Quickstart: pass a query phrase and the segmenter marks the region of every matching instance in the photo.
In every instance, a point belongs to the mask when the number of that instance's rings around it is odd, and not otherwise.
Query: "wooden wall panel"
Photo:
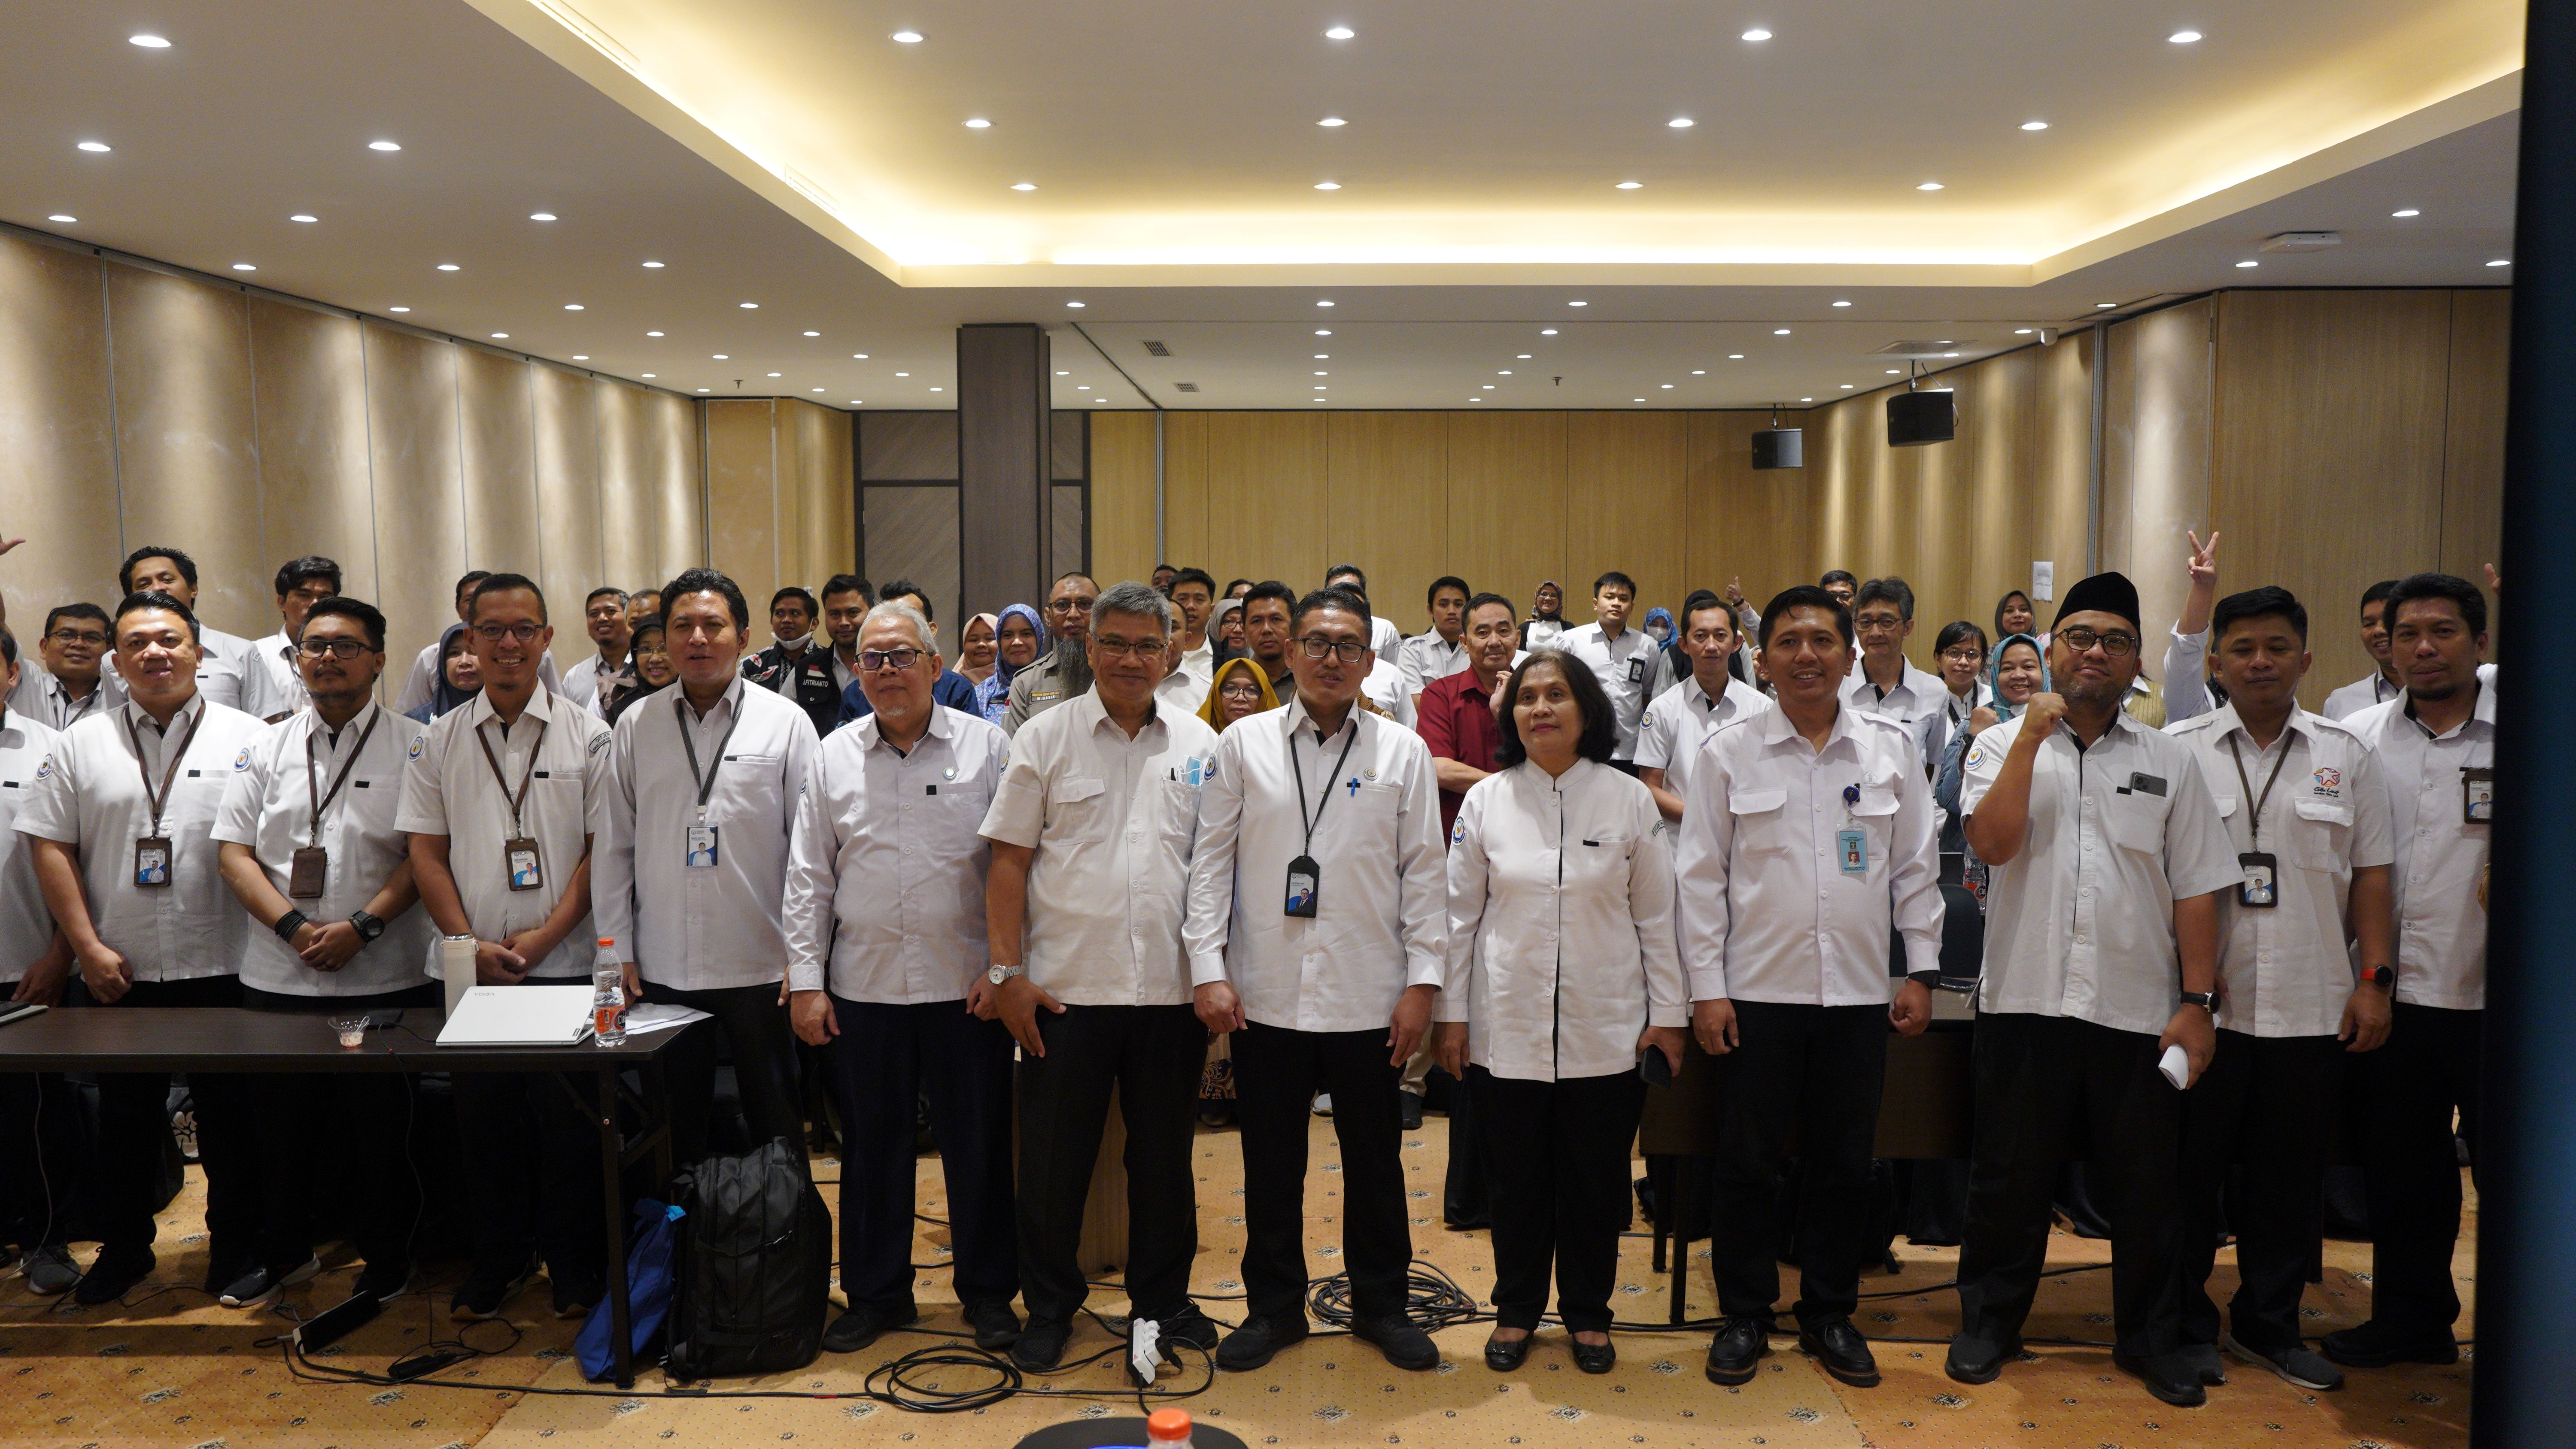
[[[1684,594],[1684,500],[1688,471],[1688,415],[1676,411],[1624,412],[1582,411],[1567,415],[1565,558],[1568,619],[1589,623],[1592,580],[1611,568],[1628,574],[1637,584],[1637,602],[1630,619],[1640,622],[1648,607],[1678,605]]]
[[[264,525],[262,557],[270,562],[272,604],[274,566],[294,557],[318,553],[341,564],[344,592],[384,607],[379,581],[361,334],[356,320],[254,295],[247,303]],[[273,611],[265,627],[278,626]]]
[[[545,539],[532,525],[537,513],[530,364],[525,359],[472,346],[455,346],[459,456],[467,554],[476,569],[519,573],[542,581]]]
[[[556,647],[559,667],[579,659],[587,647],[572,623],[577,608],[593,587],[632,588],[632,580],[609,576],[602,560],[598,464],[599,420],[596,386],[589,376],[545,364],[531,366],[533,475],[536,494],[536,517],[543,534],[541,586],[546,592],[551,616],[562,619]]]
[[[893,487],[871,486],[863,489],[868,577],[880,585],[898,579],[918,585],[930,599],[943,652],[952,651],[958,631],[956,623],[960,594],[960,489],[955,485]]]
[[[385,327],[363,325],[381,593],[401,607],[388,609],[388,652],[392,660],[408,660],[452,622],[453,581],[474,564],[467,550],[459,457],[455,346]]]
[[[1154,561],[1154,412],[1122,410],[1095,414],[1091,419],[1091,567],[1109,578],[1145,577]]]
[[[2145,671],[2152,680],[2161,673],[2161,639],[2181,609],[2188,587],[2189,532],[2207,533],[2213,523],[2211,488],[2216,393],[2212,333],[2216,325],[2216,300],[2205,299],[2148,314],[2124,326],[2137,335],[2135,374],[2136,416],[2132,438],[2127,573],[2137,587],[2149,649]],[[2250,379],[2239,378],[2232,386],[2243,387]]]
[[[808,467],[808,435],[800,425],[797,410],[808,405],[793,399],[779,399],[772,404],[771,427],[774,468],[770,556],[776,561],[770,583],[755,596],[755,637],[766,638],[765,622],[767,597],[774,589],[797,581],[801,577],[804,545],[811,526],[809,502],[806,490]],[[712,498],[712,466],[705,486]],[[711,538],[715,519],[711,512],[709,522]]]
[[[1756,471],[1751,466],[1750,435],[1772,425],[1768,412],[1710,411],[1689,414],[1688,477],[1684,502],[1684,576],[1681,596],[1702,586],[1721,593],[1734,582],[1757,610],[1782,588],[1811,580],[1807,468]],[[1782,427],[1809,427],[1813,412],[1783,412]],[[1801,441],[1812,447],[1818,435],[1810,427]]]
[[[748,595],[765,600],[778,578],[774,550],[778,534],[775,502],[777,447],[773,402],[766,399],[719,399],[703,403],[706,475],[713,566],[733,578]]]
[[[123,554],[101,262],[86,255],[0,235],[0,513],[9,532],[32,541],[8,559],[5,574],[22,615],[10,625],[32,651],[45,609],[84,599],[113,604],[114,572]]]
[[[2105,370],[2102,418],[2102,479],[2095,534],[2095,571],[2127,571],[2131,568],[2130,523],[2134,491],[2132,479],[2137,423],[2137,330],[2131,325],[2117,325],[2106,329],[2102,366]],[[2060,591],[2088,572],[2079,569],[2057,585]],[[2040,610],[2043,626],[2054,610]]]
[[[1318,415],[1275,412],[1207,414],[1207,554],[1249,577],[1281,579],[1301,593],[1319,586],[1328,563],[1322,520],[1326,490],[1326,421]]]
[[[2038,350],[2034,395],[2036,413],[2028,557],[2008,579],[1997,579],[1996,599],[2008,588],[2030,589],[2030,563],[2045,559],[2052,564],[2054,577],[2070,584],[2088,573],[2093,527],[2090,511],[2092,352],[2096,341],[2089,331],[2068,334]],[[2004,509],[2016,508],[2024,501],[2016,482],[2008,482]],[[1980,617],[1991,625],[1991,606]],[[2045,618],[2054,611],[2043,605],[2039,612]]]
[[[800,487],[805,525],[800,540],[794,579],[815,591],[832,574],[854,570],[856,563],[855,503],[853,461],[854,440],[852,415],[796,399],[791,409],[799,435]]]
[[[596,380],[599,447],[600,510],[604,568],[608,576],[631,590],[660,586],[670,576],[662,571],[652,515],[659,502],[652,492],[654,480],[651,460],[654,432],[647,410],[648,396],[642,390],[605,378]]]
[[[1583,584],[1568,581],[1564,522],[1567,510],[1567,413],[1551,411],[1467,411],[1448,414],[1448,556],[1451,568],[1483,589],[1515,599],[1525,618],[1538,583],[1555,579],[1567,592],[1565,616],[1575,623],[1587,620]]]
[[[704,503],[704,463],[697,406],[691,399],[659,391],[632,389],[641,396],[644,470],[658,511],[654,514],[660,573],[665,579],[685,568],[704,565],[710,556]]]
[[[860,475],[866,481],[954,480],[959,477],[957,418],[956,412],[886,412],[857,414]]]
[[[1435,412],[1334,412],[1327,415],[1327,472],[1322,524],[1329,567],[1347,562],[1359,566],[1369,579],[1372,610],[1394,621],[1409,636],[1429,628],[1426,594],[1432,579],[1450,572],[1445,531],[1424,527],[1426,514],[1443,506],[1446,492],[1447,414]]]
[[[1151,436],[1147,437],[1147,526],[1142,542],[1143,567],[1130,572],[1103,569],[1096,580],[1104,586],[1122,579],[1147,579],[1154,564],[1165,561],[1208,568],[1222,587],[1233,576],[1248,576],[1259,582],[1264,575],[1224,556],[1215,545],[1215,519],[1233,506],[1231,496],[1213,484],[1209,471],[1209,439],[1213,414],[1198,412],[1165,412],[1165,524],[1162,557],[1154,557],[1151,511]]]
[[[246,306],[242,292],[122,265],[107,265],[107,319],[112,348],[124,533],[130,547],[157,543],[188,551],[199,566],[198,613],[212,626],[254,638],[269,631],[275,615],[262,525]]]
[[[1935,542],[1925,571],[1941,591],[1918,605],[1917,653],[1927,669],[1935,662],[1934,643],[1940,628],[1950,620],[1966,618],[1992,634],[1992,604],[2009,588],[2028,588],[2038,500],[2015,495],[2037,483],[2038,383],[2044,349],[2026,349],[1982,362],[1966,372],[1958,396],[1961,435],[1973,445],[1960,466],[1951,505],[1956,511],[1956,523],[1946,528],[1939,517],[1926,519],[1927,531],[1936,539],[1955,538],[1949,549]],[[1943,575],[1930,565],[1946,556],[1963,564],[1955,575]]]
[[[2453,291],[2449,347],[2441,544],[2438,567],[2484,586],[2483,565],[2499,561],[2511,293],[2500,288]]]

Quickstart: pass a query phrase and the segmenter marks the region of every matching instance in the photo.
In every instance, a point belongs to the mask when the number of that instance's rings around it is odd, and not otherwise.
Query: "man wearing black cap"
[[[2044,1262],[2056,1168],[2079,1133],[2093,1144],[2092,1167],[2112,1207],[2114,1362],[2162,1401],[2189,1407],[2205,1402],[2202,1373],[2184,1348],[2178,1295],[2182,1220],[2176,1189],[2183,1096],[2158,1069],[2167,1048],[2181,1047],[2191,1081],[2213,1057],[2218,891],[2236,884],[2240,868],[2191,745],[2143,726],[2120,709],[2139,668],[2139,604],[2134,584],[2115,572],[2084,579],[2067,592],[2050,635],[2050,677],[2060,692],[2034,695],[2022,715],[1982,733],[1967,753],[1960,801],[1968,844],[1991,869],[1973,1061],[1976,1113],[1968,1218],[1958,1275],[1963,1323],[1947,1354],[1949,1376],[1971,1385],[1991,1382],[2017,1353]]]

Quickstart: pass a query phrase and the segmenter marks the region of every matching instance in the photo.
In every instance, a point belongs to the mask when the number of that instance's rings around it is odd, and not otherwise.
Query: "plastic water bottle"
[[[1165,1408],[1156,1411],[1148,1418],[1147,1431],[1148,1449],[1192,1449],[1192,1420],[1187,1411],[1179,1408]]]
[[[594,970],[593,1027],[598,1044],[608,1047],[621,1046],[626,1038],[626,1015],[623,968],[613,938],[599,938]]]

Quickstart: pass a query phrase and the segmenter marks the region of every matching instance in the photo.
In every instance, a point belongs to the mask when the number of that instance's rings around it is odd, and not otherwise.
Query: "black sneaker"
[[[476,1268],[452,1297],[451,1320],[458,1322],[474,1322],[499,1318],[506,1302],[534,1278],[534,1265],[524,1262],[496,1271]]]
[[[2347,1367],[2378,1368],[2407,1362],[2443,1365],[2458,1362],[2458,1345],[2448,1327],[2424,1333],[2398,1329],[2374,1319],[2354,1328],[2327,1334],[2320,1343],[2324,1358]]]
[[[43,1297],[55,1297],[69,1291],[82,1278],[81,1270],[62,1245],[46,1244],[29,1251],[21,1261],[23,1277],[31,1292]]]
[[[1248,1316],[1242,1324],[1224,1337],[1216,1351],[1215,1360],[1219,1368],[1236,1372],[1252,1371],[1267,1365],[1279,1351],[1308,1337],[1311,1329],[1301,1311],[1293,1320],[1257,1315]]]
[[[1839,1315],[1801,1328],[1798,1338],[1798,1350],[1814,1359],[1834,1378],[1853,1387],[1876,1387],[1880,1382],[1880,1373],[1865,1338],[1847,1318]]]
[[[899,1317],[890,1311],[869,1305],[860,1305],[841,1314],[827,1327],[821,1342],[825,1351],[836,1353],[853,1353],[865,1348],[887,1332],[919,1320],[917,1316]]]
[[[1762,1320],[1749,1317],[1734,1317],[1724,1321],[1713,1337],[1707,1359],[1705,1375],[1711,1382],[1726,1386],[1737,1386],[1750,1382],[1758,1371],[1759,1360],[1769,1353],[1768,1337],[1772,1325]]]
[[[157,1268],[157,1259],[149,1248],[103,1248],[71,1292],[79,1304],[93,1306],[117,1300],[148,1277]]]
[[[1185,1343],[1211,1354],[1219,1347],[1221,1329],[1195,1303],[1186,1300],[1179,1308],[1158,1322],[1159,1338],[1164,1341]]]
[[[2204,1386],[2223,1386],[2226,1382],[2225,1362],[2216,1344],[2187,1344],[2177,1351]]]
[[[2341,1390],[2347,1381],[2342,1371],[2301,1343],[2286,1349],[2275,1351],[2251,1348],[2230,1334],[2224,1340],[2225,1348],[2245,1362],[2268,1369],[2290,1384],[2309,1391],[2330,1392]]]
[[[254,1267],[238,1276],[219,1290],[217,1297],[222,1306],[234,1308],[261,1308],[274,1301],[284,1288],[308,1281],[321,1271],[318,1258],[310,1256],[301,1264],[286,1268]]]
[[[2199,1407],[2205,1404],[2207,1395],[2196,1366],[2188,1356],[2179,1352],[2148,1356],[2132,1356],[2115,1351],[2112,1358],[2115,1367],[2137,1379],[2152,1396],[2165,1403],[2179,1407]]]
[[[1032,1316],[1011,1348],[1010,1357],[1013,1364],[1023,1371],[1038,1372],[1054,1369],[1060,1362],[1071,1333],[1071,1325],[1067,1322],[1044,1319]]]
[[[1419,1130],[1424,1123],[1425,1107],[1424,1098],[1411,1092],[1399,1091],[1400,1120],[1403,1129],[1408,1131]]]
[[[977,1347],[990,1351],[1007,1349],[1018,1339],[1021,1329],[1020,1320],[1007,1302],[984,1302],[964,1305],[963,1315],[972,1330]]]
[[[1349,1326],[1352,1337],[1378,1348],[1392,1366],[1411,1371],[1435,1369],[1442,1362],[1439,1351],[1427,1332],[1402,1313],[1373,1318],[1354,1317]]]
[[[1963,1384],[1980,1385],[1995,1381],[2001,1374],[2003,1366],[2022,1352],[2018,1339],[2009,1345],[1967,1336],[1963,1333],[1950,1341],[1944,1369],[1948,1377]]]
[[[380,1304],[389,1303],[410,1291],[414,1278],[414,1271],[408,1263],[375,1264],[371,1262],[364,1267],[356,1279],[353,1289],[354,1294],[374,1297]]]

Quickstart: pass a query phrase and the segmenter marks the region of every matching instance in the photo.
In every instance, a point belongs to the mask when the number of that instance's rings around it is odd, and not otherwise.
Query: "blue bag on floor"
[[[639,1362],[668,1313],[674,1287],[672,1266],[677,1220],[685,1214],[682,1208],[643,1198],[635,1203],[635,1218],[627,1248],[632,1353]],[[609,1379],[613,1371],[614,1347],[611,1304],[604,1295],[590,1312],[576,1338],[575,1355],[584,1379],[593,1382]]]

